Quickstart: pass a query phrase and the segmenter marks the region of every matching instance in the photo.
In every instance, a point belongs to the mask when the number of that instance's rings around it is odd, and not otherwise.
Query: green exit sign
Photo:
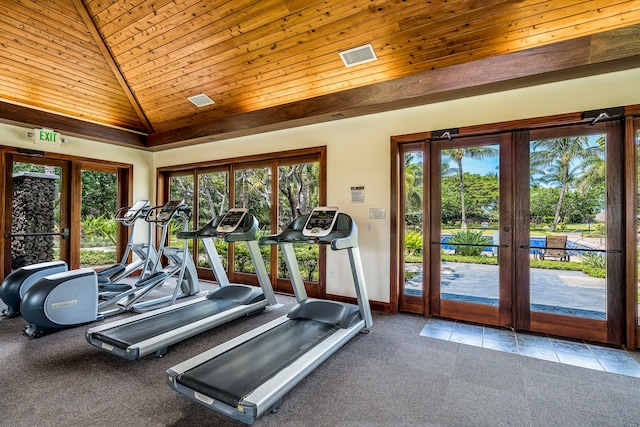
[[[52,130],[44,129],[34,129],[35,143],[40,144],[58,147],[61,145],[62,139],[61,134]]]

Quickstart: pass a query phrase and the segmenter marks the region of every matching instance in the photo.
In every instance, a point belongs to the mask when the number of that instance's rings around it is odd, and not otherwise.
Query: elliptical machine
[[[135,224],[140,219],[144,219],[150,208],[148,200],[140,200],[132,206],[120,208],[116,213],[114,220],[127,227],[131,227],[127,246],[121,262],[97,271],[98,281],[102,299],[108,298],[126,290],[130,289],[130,285],[114,283],[130,275],[142,266],[141,276],[144,276],[146,271],[156,271],[158,264],[158,253],[151,241],[147,243],[133,243]],[[2,312],[5,316],[16,317],[20,315],[20,303],[27,290],[41,278],[53,274],[68,271],[68,265],[63,261],[50,261],[26,266],[16,269],[5,278],[0,285],[0,297],[7,306]],[[139,257],[130,263],[126,264],[132,250]],[[149,235],[152,235],[152,223],[149,223]]]
[[[158,253],[154,246],[151,242],[145,243],[134,243],[133,241],[135,226],[139,219],[144,219],[150,209],[150,205],[148,200],[139,200],[133,206],[120,208],[115,215],[114,220],[126,227],[130,227],[129,237],[126,248],[120,262],[96,271],[97,274],[100,291],[111,292],[121,292],[129,288],[129,285],[115,283],[129,276],[142,267],[140,276],[144,276],[148,271],[153,272],[158,268]],[[133,251],[138,257],[131,262],[127,263],[129,256]],[[148,236],[152,235],[152,230],[153,224],[148,221]]]
[[[163,268],[156,271],[145,270],[146,276],[142,276],[135,286],[139,291],[126,295],[127,299],[122,301],[122,295],[118,304],[132,311],[143,312],[173,304],[179,298],[199,294],[199,283],[195,264],[188,248],[189,236],[181,237],[179,231],[176,236],[183,241],[182,247],[175,247],[169,246],[169,226],[173,218],[182,222],[182,232],[187,232],[189,228],[189,220],[190,210],[183,199],[172,199],[164,205],[151,208],[145,217],[146,221],[153,224],[162,231],[158,253],[158,260],[165,256],[169,263]],[[150,292],[156,289],[172,276],[177,276],[173,294],[141,302],[137,302]]]
[[[20,304],[25,292],[35,283],[40,279],[51,274],[68,271],[68,267],[65,261],[53,261],[47,262],[39,263],[22,267],[12,272],[4,279],[0,285],[0,299],[7,305],[6,309],[2,310],[2,314],[10,318],[18,317],[20,314]]]
[[[174,248],[166,246],[169,224],[173,218],[181,221],[185,230],[188,228],[188,209],[183,200],[170,200],[166,205],[148,209],[145,219],[163,230],[158,253],[158,260],[163,255],[167,256],[169,264],[159,272],[148,273],[132,286],[104,301],[99,303],[99,289],[97,273],[92,269],[86,268],[49,275],[40,279],[26,291],[20,305],[22,316],[30,324],[22,330],[32,338],[38,338],[48,331],[73,327],[93,322],[128,310],[169,305],[182,296],[195,295],[200,291],[194,263],[185,240],[183,248]],[[177,281],[172,295],[145,301],[138,306],[135,304],[151,291],[162,285],[165,280],[178,273]],[[149,245],[153,239],[149,235]]]

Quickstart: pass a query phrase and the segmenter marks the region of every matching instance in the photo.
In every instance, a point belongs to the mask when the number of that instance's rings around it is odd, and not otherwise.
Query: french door
[[[591,125],[578,125],[477,136],[427,139],[423,141],[400,144],[398,152],[399,236],[398,242],[399,284],[398,306],[400,310],[453,319],[615,344],[624,343],[625,308],[623,208],[623,141],[620,122],[612,121]]]
[[[624,149],[622,127],[619,121],[536,130],[515,135],[521,142],[515,144],[518,165],[523,165],[516,175],[516,223],[521,225],[515,234],[516,288],[518,293],[514,323],[517,328],[544,333],[613,344],[625,344],[625,293],[626,286],[624,268]]]
[[[4,275],[8,274],[11,270],[35,263],[62,260],[70,264],[71,260],[70,231],[70,219],[71,215],[68,189],[71,166],[69,162],[58,160],[47,160],[20,155],[7,154],[5,158],[6,163],[5,174],[5,196],[4,249]]]
[[[423,312],[428,315],[506,326],[510,323],[512,292],[511,268],[513,231],[512,184],[510,179],[512,162],[510,136],[506,134],[452,141],[435,139],[418,145],[409,146],[404,149],[405,177],[404,189],[405,209],[404,260],[405,279],[400,302],[401,310]],[[415,255],[421,252],[423,257],[416,259]]]
[[[20,266],[63,259],[72,270],[82,267],[98,268],[121,260],[128,240],[130,229],[112,220],[118,207],[130,206],[132,165],[80,158],[30,150],[0,147],[4,167],[2,197],[4,201],[2,220],[3,232],[1,236],[3,250],[0,254],[3,277]]]

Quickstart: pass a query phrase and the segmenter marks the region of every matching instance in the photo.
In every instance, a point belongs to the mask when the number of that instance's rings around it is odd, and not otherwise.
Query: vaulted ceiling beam
[[[126,95],[132,106],[148,133],[153,132],[153,128],[141,107],[139,103],[122,74],[109,49],[108,48],[90,15],[83,1],[84,0],[72,0],[74,5],[95,42],[118,82]]]
[[[216,120],[212,123],[150,134],[147,138],[147,146],[154,151],[205,142],[330,121],[337,114],[352,117],[505,90],[571,79],[609,72],[640,67],[640,25],[623,28],[486,59],[430,71],[410,76],[274,107]]]

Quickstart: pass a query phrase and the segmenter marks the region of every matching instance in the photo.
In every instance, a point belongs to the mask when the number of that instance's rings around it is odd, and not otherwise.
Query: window
[[[216,217],[224,213],[231,207],[244,207],[257,218],[259,224],[258,237],[279,232],[297,217],[307,214],[316,206],[325,203],[325,146],[308,149],[262,155],[159,169],[159,190],[165,199],[176,196],[184,197],[193,208],[194,222],[200,228]],[[254,268],[245,244],[240,242],[229,245],[216,238],[215,245],[231,281],[257,284]],[[310,296],[324,296],[323,263],[323,250],[314,244],[311,249],[296,247],[296,255]],[[292,292],[286,268],[277,247],[260,247],[275,291]],[[203,279],[214,279],[202,245],[195,241],[199,277]]]

